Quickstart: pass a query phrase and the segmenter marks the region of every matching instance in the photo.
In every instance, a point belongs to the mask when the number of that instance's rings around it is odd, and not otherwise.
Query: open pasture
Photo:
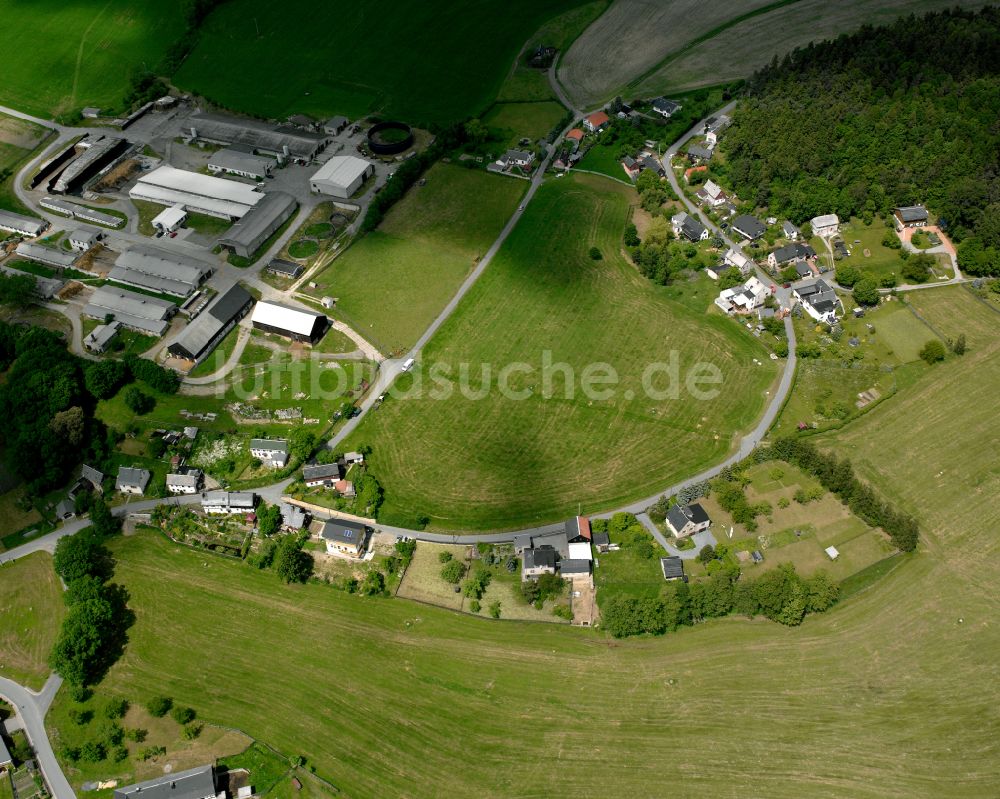
[[[669,299],[668,290],[651,284],[621,258],[621,237],[636,197],[633,190],[596,177],[576,176],[546,182],[491,265],[422,354],[423,367],[450,371],[453,390],[445,399],[432,390],[437,382],[427,374],[420,397],[390,398],[364,421],[345,446],[372,445],[371,468],[386,489],[384,520],[413,524],[418,514],[429,516],[432,527],[448,529],[500,529],[551,521],[577,512],[609,507],[649,495],[672,480],[722,459],[732,448],[738,431],[749,428],[762,410],[777,370],[758,341],[743,335],[729,319],[697,313]],[[651,367],[653,389],[667,393],[667,378],[654,365],[675,358],[681,385],[695,364],[715,364],[723,380],[717,397],[701,401],[680,387],[676,397],[647,395],[641,377]],[[581,380],[609,365],[620,378],[607,395],[586,396]],[[512,394],[498,390],[501,372]],[[465,392],[459,388],[462,369],[469,377]],[[485,372],[490,383],[480,392]],[[545,369],[545,362],[566,367]]]
[[[219,6],[205,21],[197,47],[175,76],[176,84],[239,111],[280,119],[297,112],[326,117],[338,112],[355,119],[372,113],[416,123],[451,122],[480,114],[494,98],[528,35],[549,19],[582,4],[579,0],[554,0],[543,5],[529,0],[514,0],[500,9],[490,4],[442,0],[393,6],[368,0],[317,4],[308,0],[295,0],[279,5],[260,0],[233,0]]]
[[[456,292],[458,287],[499,234],[526,188],[526,182],[452,164],[438,164],[426,173],[426,185],[416,185],[391,210],[378,229],[360,239],[315,278],[318,289],[302,289],[318,298],[330,294],[338,299],[333,315],[341,318],[386,353],[405,350],[414,343]]]
[[[52,558],[46,553],[35,553],[13,562],[0,566],[0,676],[6,677],[34,690],[41,688],[49,674],[47,659],[64,613],[62,586],[52,567]]]

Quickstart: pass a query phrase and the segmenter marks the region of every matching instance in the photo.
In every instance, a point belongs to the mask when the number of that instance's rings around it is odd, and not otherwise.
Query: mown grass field
[[[88,105],[106,108],[117,107],[128,89],[130,72],[146,68],[154,71],[167,49],[183,31],[182,15],[176,5],[149,0],[111,0],[107,2],[70,4],[48,0],[32,3],[4,0],[0,5],[0,51],[6,54],[0,91],[0,103],[37,116],[47,117]]]
[[[427,185],[414,187],[391,211],[378,229],[359,240],[314,279],[320,288],[308,291],[316,297],[330,295],[339,298],[334,312],[384,352],[401,351],[412,345],[448,302],[480,257],[484,255],[506,223],[526,189],[526,182],[449,164],[438,164],[426,173]]]
[[[554,0],[545,4],[516,0],[500,9],[488,4],[441,0],[390,10],[372,0],[318,4],[297,0],[279,6],[260,0],[237,0],[221,5],[205,22],[197,47],[175,76],[177,85],[234,109],[279,118],[298,111],[322,118],[336,112],[355,118],[374,112],[412,122],[447,122],[477,115],[493,101],[525,39],[544,22],[583,3],[578,0]]]
[[[730,451],[737,431],[750,427],[765,405],[767,390],[777,371],[758,341],[742,335],[730,319],[697,313],[669,299],[668,291],[643,279],[620,255],[621,236],[636,198],[632,189],[586,174],[544,183],[503,248],[454,314],[422,353],[422,367],[443,363],[455,381],[466,363],[471,396],[480,388],[484,363],[493,373],[483,399],[470,399],[456,387],[448,399],[435,399],[430,393],[436,382],[426,377],[424,398],[389,399],[361,425],[344,446],[372,445],[370,467],[386,489],[385,518],[412,523],[418,514],[426,514],[435,528],[511,528],[572,515],[581,503],[585,511],[647,496],[675,478],[713,463]],[[640,380],[648,364],[667,361],[676,353],[681,381],[695,363],[714,363],[723,375],[720,395],[701,402],[682,389],[674,400],[648,398]],[[611,365],[621,379],[610,398],[589,399],[580,388],[584,368],[601,361]],[[498,389],[498,373],[510,364],[526,364],[531,371],[508,373],[510,389],[531,394],[523,400],[505,398]],[[568,393],[562,371],[543,384],[542,365],[544,358],[568,364],[577,375]],[[595,245],[604,255],[595,262],[588,253]],[[665,382],[655,378],[654,388],[666,388]]]
[[[0,674],[34,690],[40,690],[49,674],[47,659],[65,610],[60,582],[52,567],[52,558],[46,553],[35,553],[0,567]]]
[[[545,138],[562,119],[567,112],[559,103],[552,101],[544,102],[508,102],[495,104],[483,118],[484,123],[499,134],[507,147],[517,147],[521,138],[531,139],[531,150],[539,139]]]
[[[720,30],[716,35],[685,50],[675,59],[668,60],[664,53],[662,67],[650,73],[635,86],[635,92],[641,96],[714,85],[747,77],[755,70],[765,65],[776,55],[780,57],[795,48],[852,31],[863,25],[884,25],[903,15],[924,13],[955,6],[951,0],[855,0],[848,3],[829,3],[822,0],[796,0]],[[959,4],[966,7],[976,7],[988,4],[979,0],[964,0]],[[677,27],[687,28],[678,16]],[[637,70],[627,78],[632,79],[642,71]],[[678,4],[670,4],[669,9],[678,10]],[[725,17],[738,16],[731,10]],[[747,10],[740,3],[739,14]],[[699,18],[704,12],[699,8]]]
[[[14,190],[14,177],[24,163],[28,161],[35,150],[41,147],[51,134],[40,126],[15,118],[0,114],[0,209],[23,213],[30,213],[17,197]],[[0,38],[4,34],[0,27]]]

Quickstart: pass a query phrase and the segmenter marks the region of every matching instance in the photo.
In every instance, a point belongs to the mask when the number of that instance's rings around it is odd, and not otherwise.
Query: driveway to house
[[[12,704],[31,745],[35,752],[36,759],[47,784],[50,788],[54,799],[75,799],[75,795],[56,758],[47,736],[44,724],[44,718],[62,682],[58,675],[51,674],[41,692],[36,693],[6,678],[0,678],[0,696]]]

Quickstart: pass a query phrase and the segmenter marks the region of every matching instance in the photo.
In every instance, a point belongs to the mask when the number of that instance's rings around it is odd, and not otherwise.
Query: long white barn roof
[[[316,319],[323,315],[318,313],[294,308],[270,302],[260,301],[255,305],[251,320],[266,325],[302,335],[307,335],[311,334]]]
[[[130,191],[130,196],[170,205],[181,203],[197,208],[240,218],[265,197],[248,185],[236,181],[205,175],[164,165],[141,177]]]

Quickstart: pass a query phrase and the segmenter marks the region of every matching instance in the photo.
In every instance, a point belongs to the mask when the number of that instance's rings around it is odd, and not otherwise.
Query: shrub
[[[476,564],[476,566],[465,581],[463,585],[463,593],[467,598],[474,599],[481,599],[492,578],[489,569],[481,564]]]
[[[179,724],[183,725],[188,723],[194,719],[196,715],[195,711],[189,707],[174,706],[171,711],[171,717]]]
[[[128,757],[128,749],[123,745],[119,745],[112,748],[109,755],[111,760],[116,763],[124,762]]]
[[[470,601],[469,608],[472,613],[479,613],[481,609],[481,604],[478,599],[474,599]]]
[[[143,743],[145,740],[148,734],[147,730],[142,728],[130,728],[125,730],[125,738],[136,743]]]
[[[195,740],[200,734],[203,727],[201,724],[188,724],[182,728],[182,737],[186,740]]]
[[[171,698],[163,696],[156,696],[149,700],[146,705],[147,710],[154,718],[160,718],[166,715],[173,706],[173,702]]]
[[[501,604],[499,601],[495,601],[490,605],[489,612],[491,617],[495,619],[499,619],[501,615]]]
[[[121,725],[113,721],[108,721],[103,724],[99,731],[99,735],[109,748],[121,745],[124,739],[124,730]]]
[[[567,604],[561,604],[561,603],[554,606],[553,611],[553,615],[559,618],[572,621],[573,617],[573,612],[571,607]]]
[[[928,341],[920,351],[918,356],[928,364],[933,364],[944,360],[946,352],[944,346],[940,340],[933,339]]]
[[[380,595],[385,593],[385,578],[381,571],[372,568],[366,575],[359,588],[360,593],[366,596],[373,596]]]
[[[591,259],[596,261],[602,259],[602,254],[599,248],[595,246],[590,248],[589,255]]]
[[[96,763],[105,759],[106,753],[104,745],[97,741],[86,741],[80,748],[80,759],[85,762],[92,763]]]
[[[142,392],[137,386],[128,386],[123,393],[123,399],[126,406],[134,413],[138,415],[142,415],[151,411],[155,406],[155,399],[151,396]]]
[[[111,699],[106,705],[104,711],[105,717],[109,719],[120,719],[125,715],[128,709],[129,705],[128,701],[124,699]]]
[[[440,564],[446,564],[453,560],[453,553],[449,551],[442,551],[438,553],[438,559]]]

